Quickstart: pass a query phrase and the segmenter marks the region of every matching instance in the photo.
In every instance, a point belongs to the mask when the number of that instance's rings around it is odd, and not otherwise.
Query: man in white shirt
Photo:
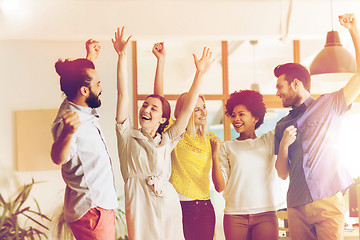
[[[98,120],[99,116],[96,110],[101,104],[99,97],[103,90],[93,62],[97,57],[100,47],[99,43],[90,39],[86,44],[87,50],[87,59],[65,60],[59,60],[55,65],[56,70],[60,77],[60,86],[66,97],[60,107],[52,127],[52,132],[54,140],[51,151],[51,158],[55,164],[61,165],[62,176],[66,184],[64,207],[65,219],[69,224],[76,239],[81,240],[98,239],[107,240],[115,238],[115,217],[114,210],[117,206],[117,200],[111,161]]]

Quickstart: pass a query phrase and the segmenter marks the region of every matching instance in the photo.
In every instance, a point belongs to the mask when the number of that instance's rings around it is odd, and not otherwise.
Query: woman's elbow
[[[223,185],[219,186],[220,185],[214,185],[215,189],[218,193],[220,193],[224,190],[224,186]]]
[[[279,178],[283,180],[286,180],[288,177],[288,173],[282,173],[278,171],[277,170],[278,176]]]

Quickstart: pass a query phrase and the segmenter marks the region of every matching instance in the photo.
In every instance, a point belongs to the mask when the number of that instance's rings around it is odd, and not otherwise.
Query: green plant
[[[119,208],[115,209],[115,217],[116,217],[115,221],[116,235],[116,240],[128,240],[127,231],[126,223],[124,219],[125,215],[125,212]],[[118,196],[118,202],[120,202],[120,198]]]
[[[23,187],[19,189],[19,193],[14,200],[9,199],[7,203],[3,197],[0,193],[0,210],[1,214],[0,221],[0,239],[5,240],[20,240],[29,239],[33,240],[38,239],[42,239],[44,236],[47,240],[47,236],[42,230],[48,230],[48,228],[37,219],[51,221],[46,215],[42,214],[38,202],[33,197],[33,199],[37,207],[37,211],[31,210],[29,206],[25,206],[25,203],[29,197],[30,192],[33,186],[36,182],[32,179],[32,183],[24,185]],[[39,226],[41,230],[34,227],[27,224],[29,220]],[[23,220],[25,220],[24,227],[19,223]]]

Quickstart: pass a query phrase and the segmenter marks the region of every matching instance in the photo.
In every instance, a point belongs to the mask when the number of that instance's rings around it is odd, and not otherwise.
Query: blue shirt
[[[294,107],[292,111],[277,123],[275,131],[275,154],[278,154],[279,146],[284,131],[288,126],[293,125],[297,128],[297,136],[295,142],[289,146],[289,173],[290,181],[287,199],[288,207],[294,207],[307,204],[313,201],[331,196],[340,190],[344,193],[353,181],[350,175],[342,163],[340,154],[337,148],[339,141],[338,134],[340,130],[342,117],[344,113],[348,110],[342,89],[333,93],[321,95],[316,101],[311,97],[298,107]]]

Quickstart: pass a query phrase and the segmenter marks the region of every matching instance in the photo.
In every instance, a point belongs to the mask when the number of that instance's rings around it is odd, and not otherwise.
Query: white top
[[[78,113],[81,124],[73,136],[71,144],[71,150],[67,162],[61,165],[62,176],[66,184],[64,207],[65,219],[69,222],[73,222],[81,218],[89,209],[97,206],[106,209],[114,209],[118,206],[111,160],[107,150],[105,141],[98,122],[99,116],[95,109],[79,106],[65,99],[61,105],[56,118],[53,123],[52,132],[55,141],[63,129],[63,124],[62,117],[68,110],[72,110]]]
[[[220,164],[222,172],[226,185],[223,194],[225,201],[225,205],[224,214],[254,214],[269,211],[275,211],[282,208],[286,208],[286,194],[288,182],[280,179],[277,175],[275,167],[274,142],[274,130],[263,135],[259,138],[243,140],[235,140],[226,141],[220,151]]]
[[[169,181],[171,170],[171,152],[181,138],[178,134],[174,124],[165,132],[162,135],[158,134],[154,139],[143,129],[133,129],[130,125],[128,118],[123,124],[117,124],[116,129],[118,144],[118,148],[121,172],[124,179],[125,203],[126,220],[128,229],[129,239],[134,240],[153,239],[162,240],[175,239],[184,239],[183,233],[181,208],[177,192]]]

